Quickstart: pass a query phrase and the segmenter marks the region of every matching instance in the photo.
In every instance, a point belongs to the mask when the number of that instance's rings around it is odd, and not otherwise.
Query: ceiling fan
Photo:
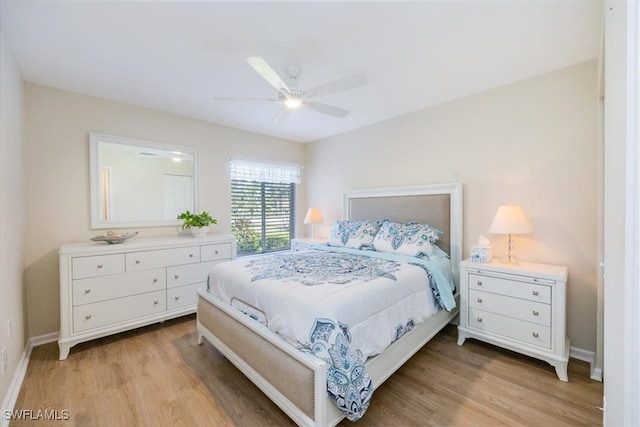
[[[262,101],[282,104],[282,108],[277,112],[273,119],[274,122],[279,122],[285,119],[290,111],[302,107],[307,107],[326,115],[342,118],[348,115],[350,111],[334,106],[309,100],[316,96],[348,90],[363,85],[367,82],[366,77],[361,73],[329,82],[307,91],[303,91],[295,88],[295,82],[301,70],[296,66],[289,66],[286,70],[290,83],[289,87],[271,66],[261,57],[250,57],[246,60],[256,72],[278,91],[276,98],[247,97],[214,97],[218,101]]]

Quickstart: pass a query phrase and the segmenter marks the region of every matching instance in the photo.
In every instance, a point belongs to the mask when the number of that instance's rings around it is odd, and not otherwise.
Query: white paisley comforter
[[[378,252],[329,247],[318,250],[278,254],[217,264],[212,267],[209,277],[209,292],[267,325],[301,350],[318,356],[331,364],[328,375],[328,393],[351,420],[358,420],[366,411],[373,389],[364,365],[367,358],[378,354],[393,342],[442,308],[450,310],[455,307],[449,261],[446,257],[429,260]]]

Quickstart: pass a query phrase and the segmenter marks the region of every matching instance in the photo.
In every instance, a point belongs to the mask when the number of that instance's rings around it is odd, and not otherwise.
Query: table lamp
[[[508,234],[507,247],[507,254],[506,263],[515,263],[514,252],[513,239],[512,235],[517,234],[528,234],[533,232],[533,228],[525,212],[520,206],[516,205],[507,204],[499,207],[497,212],[489,229],[489,233],[500,234]]]
[[[324,219],[318,208],[313,207],[308,209],[307,213],[304,220],[304,224],[312,224],[312,239],[316,240],[316,224],[324,223]]]

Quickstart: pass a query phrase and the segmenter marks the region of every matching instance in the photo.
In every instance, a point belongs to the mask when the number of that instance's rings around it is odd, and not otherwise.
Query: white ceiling
[[[157,2],[1,1],[0,28],[26,80],[33,82],[293,140],[306,142],[330,136],[598,57],[603,11],[602,1],[586,0],[509,1],[367,2],[316,3],[306,2]],[[235,103],[215,101],[213,97],[275,97],[276,91],[247,64],[247,56],[261,56],[286,80],[285,67],[297,64],[302,70],[296,84],[306,90],[324,83],[358,73],[365,73],[368,84],[345,92],[313,98],[317,101],[351,110],[347,118],[333,118],[308,109],[295,110],[282,124],[271,122],[280,106],[269,103]]]

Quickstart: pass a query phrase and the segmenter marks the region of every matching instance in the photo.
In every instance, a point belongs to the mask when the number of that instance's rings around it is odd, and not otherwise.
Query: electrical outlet
[[[4,372],[7,370],[8,364],[8,359],[7,350],[6,346],[4,347],[3,347],[1,352],[2,364],[2,372]]]

